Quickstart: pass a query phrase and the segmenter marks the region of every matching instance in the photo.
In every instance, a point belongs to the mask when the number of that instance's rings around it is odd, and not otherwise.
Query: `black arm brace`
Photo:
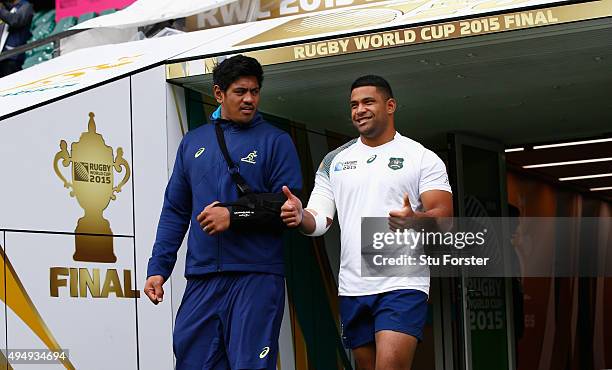
[[[226,207],[229,211],[230,215],[230,229],[240,231],[280,232],[287,227],[280,218],[281,208],[284,203],[287,199],[283,193],[250,193],[241,197],[234,202],[218,203],[216,206]]]

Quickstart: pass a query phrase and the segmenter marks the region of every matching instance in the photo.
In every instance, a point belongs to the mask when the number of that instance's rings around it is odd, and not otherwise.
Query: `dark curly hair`
[[[231,84],[242,77],[255,76],[261,89],[263,78],[263,69],[259,62],[253,58],[241,55],[237,55],[225,60],[215,67],[213,71],[213,83],[219,86],[222,91],[226,91]]]

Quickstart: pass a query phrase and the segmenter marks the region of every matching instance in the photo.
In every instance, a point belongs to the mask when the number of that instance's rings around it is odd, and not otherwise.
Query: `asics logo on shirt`
[[[377,157],[376,153],[375,155],[371,156],[367,161],[368,164],[372,163]]]
[[[265,358],[268,354],[270,350],[271,349],[267,346],[265,347],[264,347],[260,354],[259,353],[259,357],[262,359]]]
[[[247,163],[256,164],[255,159],[257,156],[257,151],[252,151],[245,157],[241,158],[241,162],[242,161]]]
[[[198,158],[205,150],[205,148],[203,147],[201,148],[195,153],[194,158]]]

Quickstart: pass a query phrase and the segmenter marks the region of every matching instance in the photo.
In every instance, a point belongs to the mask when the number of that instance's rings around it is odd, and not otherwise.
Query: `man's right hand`
[[[158,305],[157,304],[163,301],[164,290],[162,286],[164,283],[164,278],[160,275],[155,275],[149,277],[146,281],[144,289],[144,292],[154,304]]]
[[[288,198],[281,208],[281,218],[286,225],[291,228],[295,228],[301,225],[303,215],[303,208],[301,200],[298,197],[291,193],[290,189],[286,186],[282,186],[282,190],[285,195]]]

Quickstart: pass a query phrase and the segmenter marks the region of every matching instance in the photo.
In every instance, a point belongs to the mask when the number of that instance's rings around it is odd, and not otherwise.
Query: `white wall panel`
[[[70,362],[76,369],[103,370],[117,368],[128,370],[137,368],[136,312],[134,270],[134,238],[113,238],[117,263],[97,263],[73,261],[74,235],[12,233],[6,232],[7,288],[7,336],[9,349],[47,349],[50,342],[69,351]],[[33,369],[32,365],[14,365],[14,369]],[[59,365],[44,365],[45,369],[64,368]],[[87,275],[94,282],[89,287],[85,284]]]
[[[89,113],[94,111],[97,134],[101,134],[105,144],[111,148],[97,155],[105,158],[96,160],[96,164],[112,164],[120,146],[123,150],[123,157],[131,168],[132,164],[130,117],[129,78],[118,81],[81,93],[2,121],[0,125],[0,166],[3,178],[0,194],[0,225],[8,229],[74,232],[79,218],[83,217],[84,211],[79,202],[92,209],[92,203],[101,202],[107,197],[110,202],[103,213],[105,219],[109,221],[114,235],[133,235],[131,183],[126,184],[120,193],[116,194],[116,200],[110,200],[111,189],[122,180],[126,172],[123,167],[121,173],[112,170],[114,181],[103,180],[99,175],[97,179],[109,184],[93,184],[88,181],[74,181],[71,172],[74,164],[64,167],[60,162],[59,169],[65,178],[79,188],[76,198],[70,196],[70,191],[56,175],[53,164],[55,156],[60,150],[60,141],[66,140],[68,153],[74,157],[72,143],[79,141],[83,133],[88,131]],[[88,163],[96,143],[81,144],[79,149],[81,163]],[[79,173],[86,178],[94,175],[92,168],[82,169]]]

